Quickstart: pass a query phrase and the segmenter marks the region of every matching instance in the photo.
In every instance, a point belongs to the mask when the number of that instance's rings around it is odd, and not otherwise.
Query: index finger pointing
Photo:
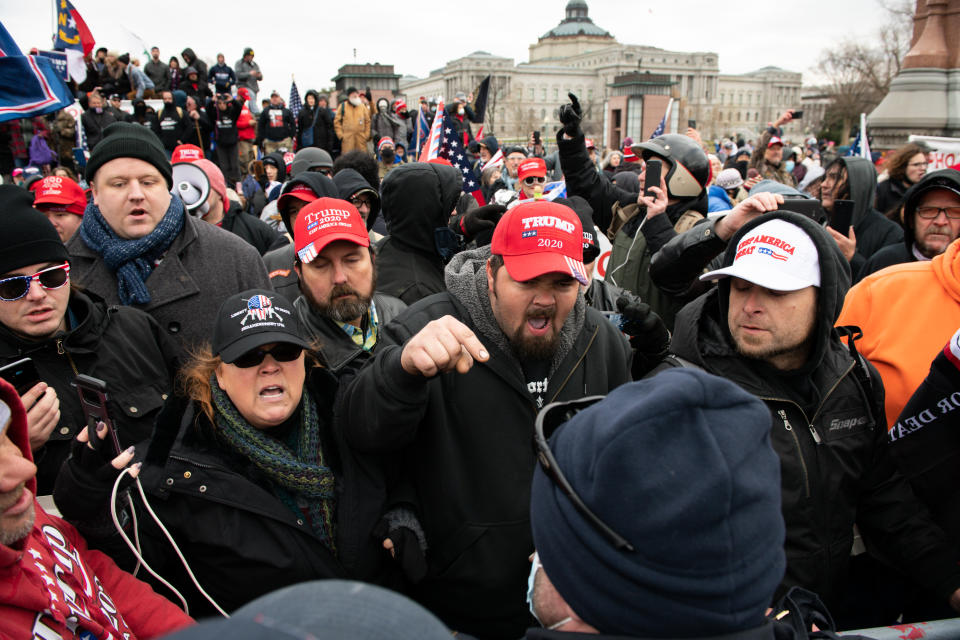
[[[489,354],[474,332],[461,323],[460,326],[455,328],[453,332],[460,343],[475,360],[483,362],[489,360]]]

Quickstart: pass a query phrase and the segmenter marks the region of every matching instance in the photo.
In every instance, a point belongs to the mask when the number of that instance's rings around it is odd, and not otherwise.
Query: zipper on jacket
[[[811,496],[809,473],[803,454],[799,440],[786,414],[785,410],[779,408],[778,414],[781,418],[785,428],[792,436],[796,446],[801,465],[801,469],[803,474],[806,496],[809,500]]]
[[[63,338],[58,338],[56,342],[57,348],[57,353],[60,355],[65,355],[72,369],[75,376],[80,374],[69,352],[65,348],[63,344]]]

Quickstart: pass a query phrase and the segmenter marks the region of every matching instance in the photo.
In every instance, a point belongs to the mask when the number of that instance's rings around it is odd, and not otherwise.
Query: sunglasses
[[[545,474],[568,498],[577,512],[586,520],[618,550],[635,551],[633,545],[610,527],[586,505],[563,474],[549,446],[548,439],[557,428],[569,420],[580,411],[603,399],[603,396],[590,396],[577,400],[549,404],[540,411],[535,422],[535,443],[538,461]]]
[[[40,283],[43,288],[49,290],[57,289],[65,285],[69,280],[69,273],[70,267],[68,263],[46,268],[32,275],[16,276],[0,280],[0,299],[7,301],[16,301],[27,295],[34,280]]]
[[[267,355],[271,355],[276,362],[288,362],[296,360],[299,357],[303,350],[301,346],[290,343],[279,343],[268,349],[255,349],[247,352],[235,359],[232,364],[240,368],[249,368],[260,365],[264,360]]]
[[[546,177],[542,176],[533,176],[524,178],[524,183],[529,186],[539,183],[543,183],[546,181]]]

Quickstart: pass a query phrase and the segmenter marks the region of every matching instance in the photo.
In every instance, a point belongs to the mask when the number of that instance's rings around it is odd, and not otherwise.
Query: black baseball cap
[[[271,290],[253,289],[232,296],[225,301],[219,309],[213,335],[212,348],[214,355],[219,355],[222,361],[229,364],[244,354],[262,345],[281,342],[295,344],[309,350],[310,345],[302,336],[299,322],[291,304],[285,297]]]

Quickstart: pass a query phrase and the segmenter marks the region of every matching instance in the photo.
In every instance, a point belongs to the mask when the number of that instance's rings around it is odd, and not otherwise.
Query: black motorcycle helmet
[[[645,162],[652,157],[658,157],[669,160],[671,165],[665,177],[669,197],[680,199],[690,199],[699,197],[711,179],[711,168],[707,156],[700,145],[686,135],[674,134],[665,134],[649,141],[631,145],[634,154],[641,156]]]

